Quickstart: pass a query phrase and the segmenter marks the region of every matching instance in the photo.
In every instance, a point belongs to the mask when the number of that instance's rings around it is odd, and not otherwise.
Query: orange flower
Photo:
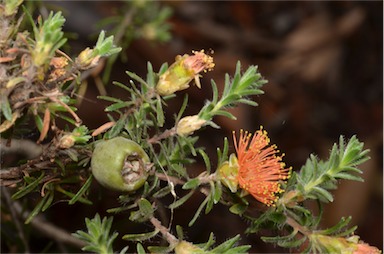
[[[255,198],[268,206],[273,205],[277,200],[276,193],[282,193],[282,191],[279,180],[287,180],[290,176],[291,168],[285,168],[285,164],[281,161],[283,156],[277,156],[278,151],[275,145],[269,145],[270,140],[267,135],[267,132],[263,130],[261,126],[260,130],[256,131],[252,138],[250,133],[241,130],[238,144],[235,134],[233,132],[233,137],[238,160],[239,171],[238,172],[238,182],[241,188],[247,191]]]

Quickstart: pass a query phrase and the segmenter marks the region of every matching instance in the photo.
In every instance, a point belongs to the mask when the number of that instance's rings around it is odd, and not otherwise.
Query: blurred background
[[[340,134],[348,138],[356,134],[370,151],[371,159],[362,165],[365,183],[341,181],[333,204],[326,205],[322,228],[336,224],[342,216],[353,216],[352,225],[359,225],[356,233],[366,242],[383,250],[383,59],[383,1],[304,1],[296,2],[274,1],[224,1],[220,2],[200,1],[166,1],[150,3],[170,7],[172,14],[168,20],[171,38],[165,42],[154,42],[148,35],[132,40],[127,50],[122,53],[124,60],[119,59],[114,65],[105,89],[110,96],[121,96],[121,89],[112,85],[112,80],[128,84],[127,69],[145,78],[148,60],[152,63],[156,72],[164,62],[172,63],[176,55],[202,49],[214,51],[213,57],[216,65],[214,70],[203,75],[201,91],[193,85],[188,91],[190,104],[185,115],[196,114],[203,105],[205,100],[212,97],[210,80],[214,79],[219,87],[224,85],[224,73],[234,74],[237,61],[241,61],[244,70],[250,65],[258,65],[260,72],[270,82],[263,87],[265,94],[254,98],[259,107],[239,106],[231,111],[238,119],[234,121],[218,117],[213,120],[223,127],[219,130],[208,127],[198,133],[201,137],[198,143],[206,148],[213,161],[216,157],[216,148],[223,146],[223,137],[231,137],[232,130],[244,129],[254,133],[262,125],[268,132],[272,142],[285,154],[284,162],[298,171],[312,152],[326,160],[333,143],[337,142]],[[97,1],[65,1],[61,2],[43,2],[44,7],[63,10],[66,21],[65,30],[76,36],[71,42],[71,50],[74,55],[85,47],[93,45],[102,19],[127,11],[123,2]],[[243,231],[247,225],[246,221],[229,213],[227,208],[219,205],[207,216],[202,216],[191,229],[186,226],[203,198],[197,195],[185,208],[175,211],[174,225],[179,224],[186,228],[187,240],[197,243],[207,241],[210,231],[214,232],[219,243]],[[93,217],[95,213],[118,205],[114,193],[103,193],[104,196],[91,207],[76,205],[70,207],[59,203],[48,210],[49,219],[71,232],[84,227],[84,216]],[[108,120],[101,113],[106,104],[96,99],[99,92],[94,83],[94,79],[90,79],[85,97],[81,105],[79,115],[90,129],[96,128]],[[251,244],[253,253],[288,251],[262,242],[257,234],[242,237],[242,244]],[[169,103],[168,119],[172,119],[182,101],[184,91]],[[115,221],[125,220],[117,225],[122,233],[133,232],[138,225],[134,225],[127,229],[128,215],[117,215]],[[189,169],[192,175],[197,175],[205,168],[201,165]],[[36,248],[45,237],[36,235]],[[277,232],[261,232],[260,235],[272,235]]]

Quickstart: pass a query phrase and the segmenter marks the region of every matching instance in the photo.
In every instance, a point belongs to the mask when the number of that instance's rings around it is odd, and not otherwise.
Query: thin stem
[[[169,176],[163,173],[156,173],[156,176],[161,180],[165,181],[169,181],[171,182],[175,185],[182,185],[186,182],[185,181],[178,178],[177,177]]]
[[[172,246],[176,245],[179,241],[175,236],[170,233],[168,228],[164,227],[159,220],[154,217],[153,216],[150,220],[150,221],[154,227],[160,231],[163,236],[171,246]]]
[[[41,215],[36,215],[38,216],[34,217],[30,223],[32,226],[45,235],[59,242],[69,244],[76,247],[81,248],[85,246],[84,242],[76,238],[66,231],[50,223],[44,219]],[[28,217],[30,212],[24,210],[18,201],[12,201],[9,207],[17,213],[18,217],[21,217],[24,221]],[[2,187],[2,195],[7,193]]]
[[[286,224],[287,224],[291,226],[293,228],[297,230],[303,234],[303,235],[308,236],[312,233],[311,232],[308,228],[301,225],[296,221],[292,218],[288,216],[287,215]]]
[[[2,197],[4,197],[6,203],[9,208],[12,218],[13,222],[14,222],[21,240],[25,248],[25,253],[29,253],[29,246],[22,226],[21,226],[19,218],[18,213],[14,207],[13,203],[14,201],[12,200],[10,195],[8,189],[2,187],[1,190]]]
[[[161,140],[176,135],[176,129],[174,126],[173,128],[166,130],[162,133],[160,135],[156,135],[151,138],[147,140],[149,144],[157,143]]]
[[[205,171],[199,175],[198,178],[201,184],[205,184],[210,182],[216,180],[217,176],[216,173],[214,173],[209,175],[208,176],[206,171]]]

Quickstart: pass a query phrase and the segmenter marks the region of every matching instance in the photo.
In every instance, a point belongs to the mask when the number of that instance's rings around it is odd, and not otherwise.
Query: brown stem
[[[120,24],[120,25],[114,37],[114,43],[118,45],[120,45],[122,39],[127,30],[128,27],[131,23],[133,17],[136,11],[136,8],[131,8],[124,16],[124,18]]]
[[[158,143],[160,140],[168,138],[168,137],[176,135],[176,130],[175,128],[171,128],[171,129],[166,130],[162,133],[160,135],[156,135],[149,139],[148,138],[148,143],[152,144],[154,143]]]
[[[1,190],[2,197],[4,197],[6,204],[7,202],[7,206],[9,209],[12,217],[12,221],[13,221],[16,227],[20,238],[25,248],[25,253],[29,253],[29,245],[22,226],[20,222],[18,210],[17,212],[15,208],[14,209],[13,201],[10,194],[7,189],[2,187]]]
[[[0,170],[0,185],[2,185],[2,181],[6,180],[22,178],[24,174],[29,174],[40,170],[48,167],[51,163],[50,161],[43,161],[42,163],[40,159],[35,159],[27,162],[27,163],[17,167],[13,167],[5,170]]]
[[[33,227],[45,235],[59,242],[69,244],[76,247],[81,248],[85,246],[84,242],[73,236],[68,232],[52,224],[44,219],[41,215],[36,215],[38,216],[34,217],[30,223]],[[29,216],[29,212],[24,210],[20,204],[16,201],[12,201],[11,204],[12,208],[17,214],[20,217],[24,220]],[[3,188],[1,193],[7,193],[3,192]]]
[[[201,184],[205,184],[211,182],[212,180],[216,180],[216,175],[215,173],[208,175],[207,176],[207,172],[204,171],[204,172],[199,175],[198,178]]]
[[[296,221],[292,218],[288,216],[287,215],[286,224],[290,225],[293,228],[297,230],[303,234],[303,235],[307,236],[311,234],[311,231],[307,228],[301,225]]]
[[[172,182],[175,185],[181,185],[185,183],[185,181],[180,179],[176,177],[166,175],[162,173],[156,173],[156,175],[160,180]]]
[[[172,246],[176,245],[179,241],[176,237],[169,232],[168,228],[164,227],[159,220],[154,217],[153,216],[150,220],[150,221],[154,227],[160,231],[163,236],[171,246]]]

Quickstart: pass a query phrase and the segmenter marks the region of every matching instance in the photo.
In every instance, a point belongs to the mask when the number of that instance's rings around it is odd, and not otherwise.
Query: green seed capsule
[[[148,156],[138,143],[123,137],[117,137],[115,138],[97,143],[93,152],[91,163],[92,173],[98,182],[105,187],[119,191],[133,191],[139,189],[145,182],[148,176],[148,172],[151,164]]]

